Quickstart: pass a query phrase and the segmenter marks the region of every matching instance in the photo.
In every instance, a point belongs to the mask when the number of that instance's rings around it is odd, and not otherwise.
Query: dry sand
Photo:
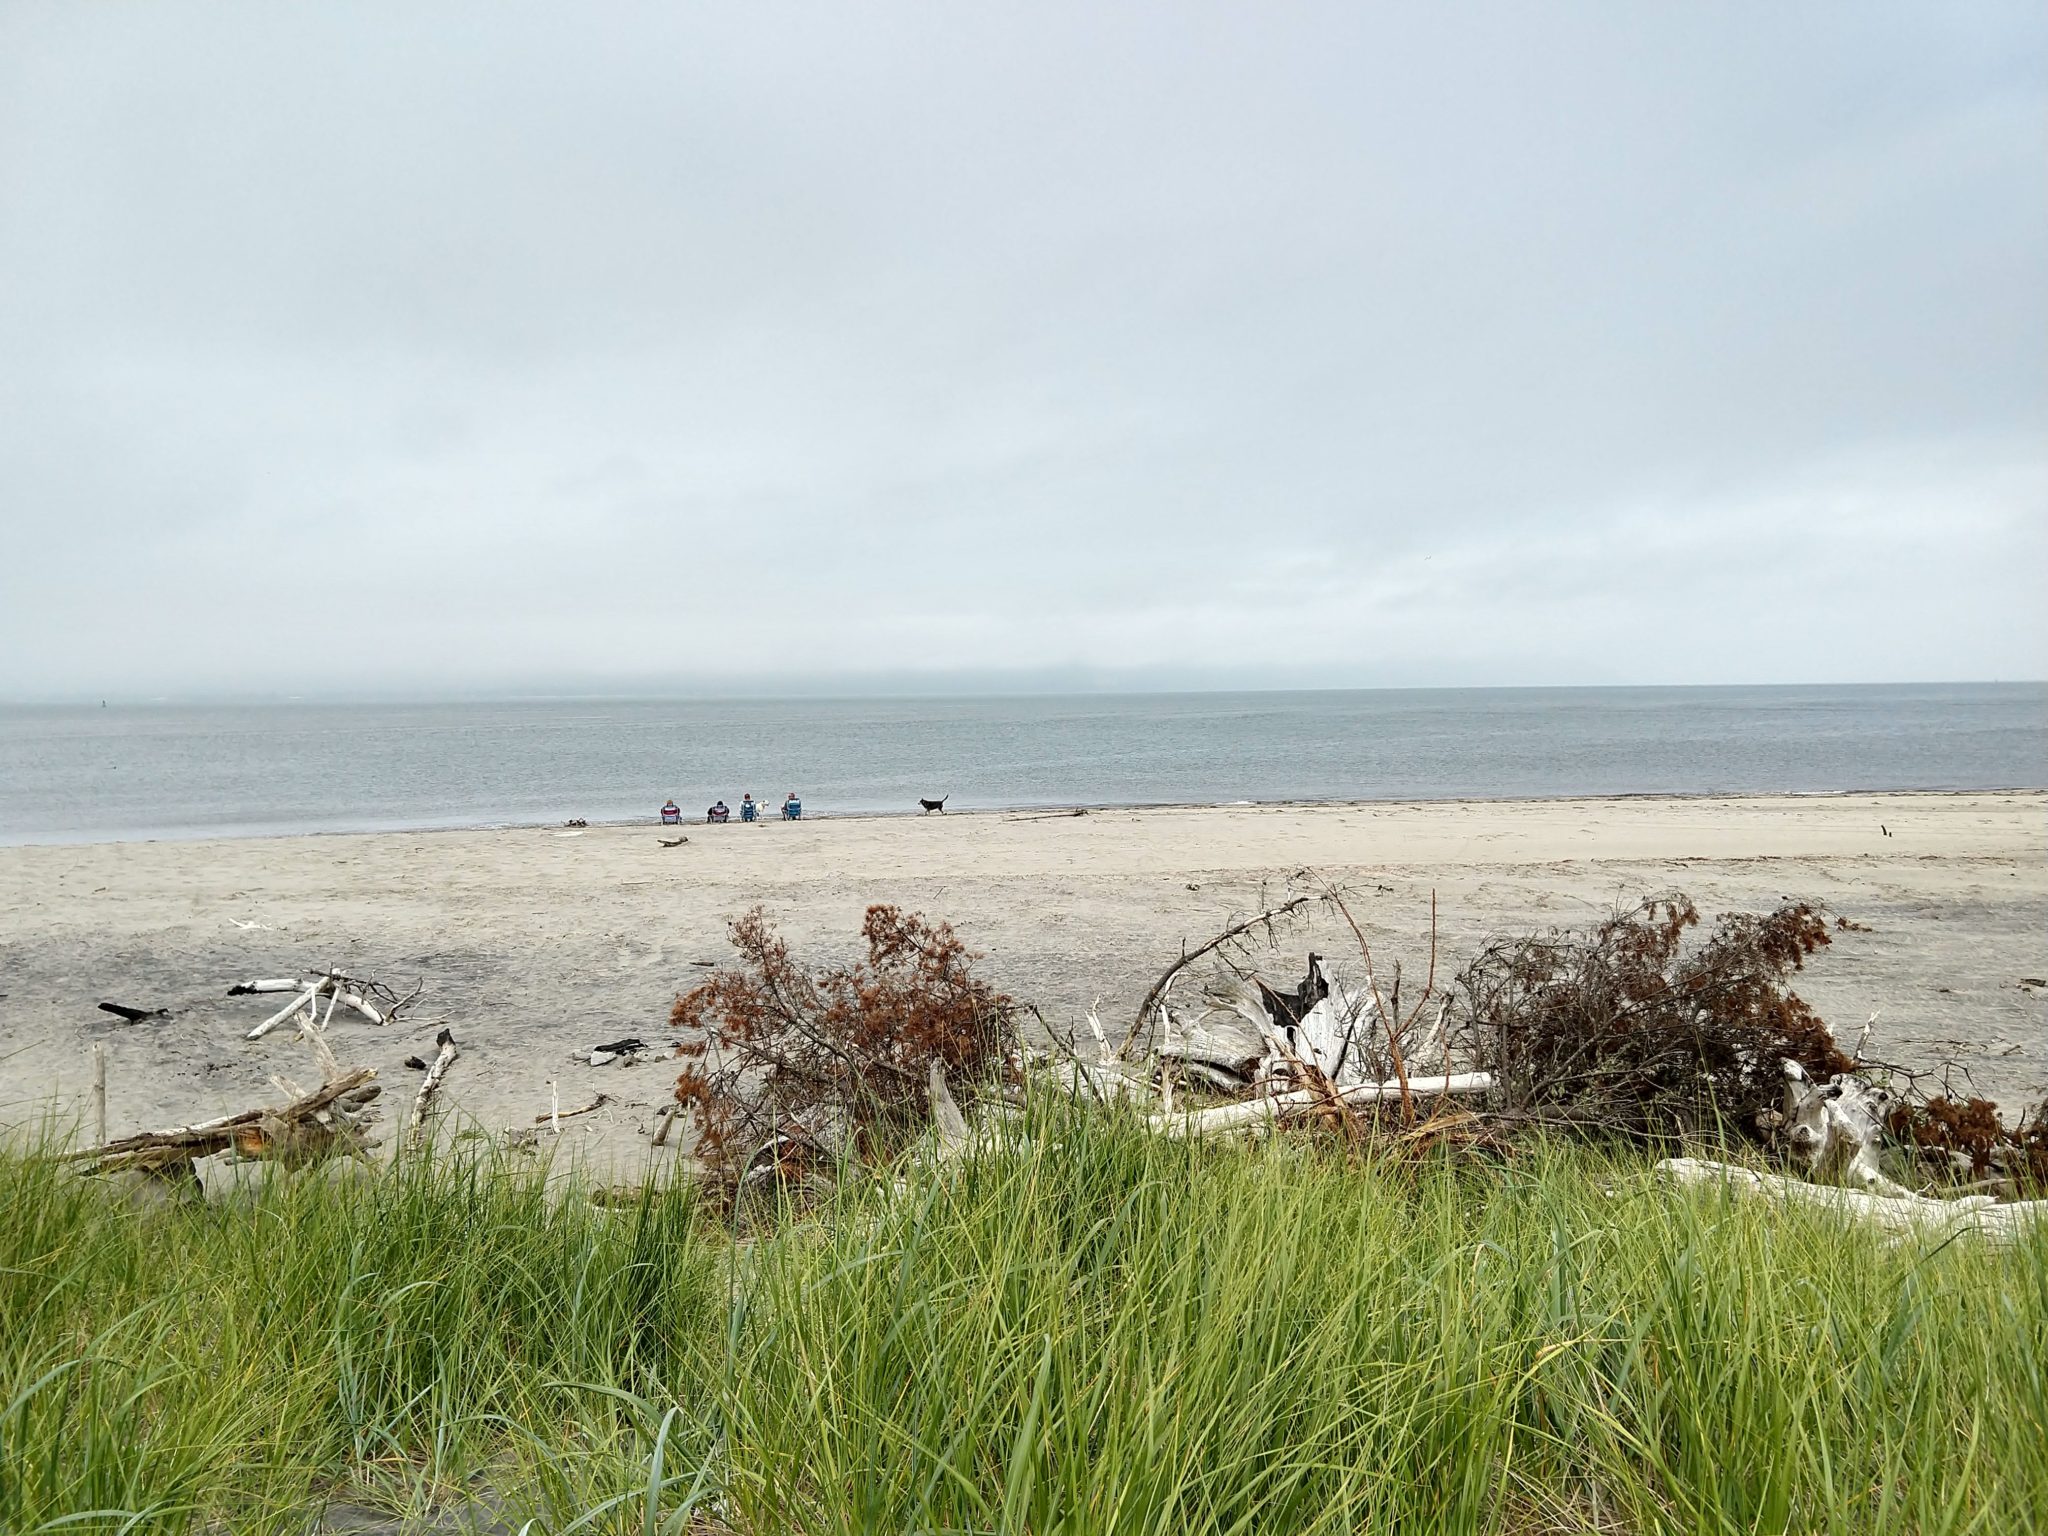
[[[645,1129],[674,1079],[670,1061],[595,1069],[569,1060],[572,1050],[627,1035],[665,1041],[669,1001],[723,955],[727,919],[764,903],[807,959],[849,958],[867,904],[894,901],[955,922],[999,983],[1069,1029],[1096,998],[1114,1028],[1175,953],[1261,906],[1306,866],[1361,890],[1354,908],[1382,960],[1426,961],[1430,892],[1437,892],[1446,967],[1461,963],[1486,936],[1583,923],[1643,894],[1681,887],[1709,914],[1812,897],[1868,928],[1841,932],[1798,987],[1849,1038],[1876,1011],[1875,1054],[1919,1063],[1951,1055],[2009,1109],[2048,1096],[2048,993],[2021,980],[2048,976],[2048,794],[2012,793],[1143,809],[1071,815],[987,814],[686,827],[687,845],[665,850],[659,828],[526,829],[0,849],[0,1127],[85,1116],[91,1042],[107,1044],[113,1134],[201,1119],[276,1098],[271,1073],[311,1080],[308,1056],[287,1030],[250,1044],[241,1035],[283,1000],[224,997],[229,982],[338,966],[426,991],[407,1020],[386,1030],[338,1015],[331,1035],[343,1062],[375,1065],[391,1099],[409,1099],[419,1075],[403,1066],[447,1022],[464,1052],[446,1081],[451,1109],[491,1132],[533,1124],[557,1079],[564,1110],[608,1093],[618,1105],[571,1123],[568,1147],[629,1174],[648,1157]],[[1349,936],[1326,929],[1296,938],[1274,968],[1291,977],[1309,944],[1341,958]],[[94,1008],[102,999],[172,1009],[171,1019],[125,1026]]]

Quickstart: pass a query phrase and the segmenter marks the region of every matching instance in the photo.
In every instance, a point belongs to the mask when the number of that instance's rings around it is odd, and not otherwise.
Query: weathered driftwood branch
[[[107,1139],[107,1081],[105,1048],[102,1042],[94,1042],[92,1049],[93,1073],[92,1084],[95,1138],[98,1143],[104,1144]]]
[[[1711,1187],[1776,1203],[1822,1209],[1866,1223],[1896,1237],[1947,1237],[1972,1234],[1997,1243],[2014,1242],[2035,1225],[2048,1221],[2048,1200],[2000,1204],[1988,1195],[1975,1195],[1949,1200],[1907,1193],[1885,1196],[1858,1190],[1819,1185],[1723,1163],[1678,1157],[1657,1163],[1657,1173],[1676,1184]]]
[[[309,1012],[314,1006],[314,1000],[319,993],[319,985],[309,984],[306,989],[295,996],[291,1002],[247,1032],[245,1039],[252,1040],[259,1039],[287,1020],[303,1012]]]
[[[348,1007],[376,1025],[385,1026],[421,993],[423,982],[403,999],[379,985],[330,969],[313,978],[266,978],[231,985],[228,996],[239,996],[289,992],[297,994],[290,1004],[248,1032],[245,1039],[258,1039],[303,1010],[317,1006],[318,997],[329,997],[328,1018],[337,1004]]]
[[[1404,1086],[1401,1082],[1363,1083],[1327,1092],[1310,1089],[1295,1090],[1182,1115],[1161,1114],[1148,1117],[1149,1128],[1171,1136],[1206,1136],[1254,1130],[1270,1125],[1289,1114],[1333,1103],[1353,1105],[1415,1097],[1483,1093],[1494,1087],[1492,1075],[1481,1071],[1411,1078]]]
[[[457,1058],[459,1053],[451,1031],[443,1027],[437,1036],[438,1053],[427,1069],[415,1100],[411,1115],[409,1132],[412,1143],[416,1146],[423,1136],[429,1102],[449,1067]]]
[[[91,1163],[90,1172],[102,1173],[128,1168],[160,1170],[232,1149],[251,1157],[304,1161],[337,1153],[354,1153],[367,1147],[356,1115],[378,1094],[373,1068],[357,1068],[280,1107],[257,1108],[187,1126],[135,1134],[67,1155],[66,1161]]]
[[[1140,1004],[1133,1025],[1119,1053],[1119,1059],[1128,1059],[1133,1044],[1146,1027],[1155,1007],[1177,975],[1193,962],[1262,925],[1270,924],[1308,904],[1310,897],[1302,896],[1228,928],[1194,950],[1185,952],[1164,972]]]

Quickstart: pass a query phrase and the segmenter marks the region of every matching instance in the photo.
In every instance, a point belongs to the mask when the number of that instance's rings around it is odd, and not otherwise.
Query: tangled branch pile
[[[1811,903],[1786,904],[1768,915],[1724,914],[1704,943],[1688,948],[1684,937],[1701,919],[1689,897],[1675,892],[1643,901],[1583,933],[1561,932],[1494,942],[1457,979],[1452,1039],[1474,1066],[1494,1073],[1502,1112],[1533,1122],[1657,1143],[1684,1139],[1717,1122],[1753,1131],[1782,1102],[1788,1059],[1816,1079],[1831,1079],[1853,1067],[1819,1017],[1786,983],[1810,955],[1831,942],[1823,914]]]
[[[868,909],[863,925],[866,959],[813,974],[796,963],[762,909],[754,908],[729,926],[739,961],[677,998],[670,1015],[674,1027],[702,1032],[677,1048],[692,1063],[679,1077],[676,1094],[695,1126],[699,1154],[713,1182],[731,1191],[758,1168],[792,1179],[845,1153],[883,1157],[903,1145],[930,1121],[929,1085],[935,1064],[963,1097],[987,1090],[1014,1069],[1016,1005],[970,969],[974,958],[948,924],[879,904]]]
[[[1896,1105],[1887,1119],[1886,1130],[1898,1141],[1914,1148],[1929,1164],[1944,1165],[1953,1176],[1978,1183],[2007,1183],[2015,1192],[2048,1194],[2048,1104],[2038,1105],[2010,1128],[2002,1121],[1994,1102],[1975,1096],[1959,1101],[1945,1094],[1922,1100],[1908,1100]]]

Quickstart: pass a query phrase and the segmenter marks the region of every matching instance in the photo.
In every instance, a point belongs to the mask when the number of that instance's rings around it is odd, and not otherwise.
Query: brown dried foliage
[[[866,959],[813,974],[797,962],[760,907],[730,924],[730,939],[741,958],[676,999],[670,1015],[674,1027],[702,1032],[677,1048],[691,1063],[678,1078],[676,1096],[696,1129],[698,1153],[714,1180],[734,1189],[752,1170],[771,1169],[786,1180],[803,1176],[844,1151],[860,1157],[886,1156],[927,1124],[929,1066],[942,1064],[954,1093],[963,1100],[1000,1078],[1013,1058],[1015,1004],[970,970],[974,957],[947,924],[883,904],[869,907],[863,925]]]
[[[1887,1128],[1893,1136],[1926,1152],[1961,1155],[1969,1161],[1971,1173],[1980,1178],[2000,1170],[2023,1192],[2031,1194],[2048,1188],[2048,1104],[2040,1107],[2014,1127],[2005,1127],[1993,1102],[1976,1096],[1960,1101],[1945,1095],[1898,1105],[1887,1120]]]
[[[1623,910],[1587,933],[1559,932],[1489,945],[1457,982],[1456,1035],[1475,1066],[1493,1072],[1510,1116],[1651,1143],[1682,1139],[1716,1124],[1753,1131],[1757,1114],[1777,1107],[1783,1091],[1782,1059],[1794,1059],[1820,1080],[1851,1068],[1820,1017],[1785,984],[1808,956],[1831,943],[1824,913],[1811,903],[1788,904],[1769,914],[1724,914],[1704,941],[1688,947],[1685,936],[1701,922],[1691,898],[1674,892]]]

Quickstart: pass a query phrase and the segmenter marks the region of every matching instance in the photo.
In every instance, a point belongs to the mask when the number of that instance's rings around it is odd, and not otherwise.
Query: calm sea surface
[[[695,818],[717,797],[737,806],[744,790],[774,805],[795,788],[812,815],[914,810],[917,796],[949,796],[949,809],[1147,803],[2048,787],[2048,683],[1925,686],[1381,691],[890,700],[736,701],[617,700],[224,706],[0,707],[0,843],[470,826],[649,817],[671,795]]]

